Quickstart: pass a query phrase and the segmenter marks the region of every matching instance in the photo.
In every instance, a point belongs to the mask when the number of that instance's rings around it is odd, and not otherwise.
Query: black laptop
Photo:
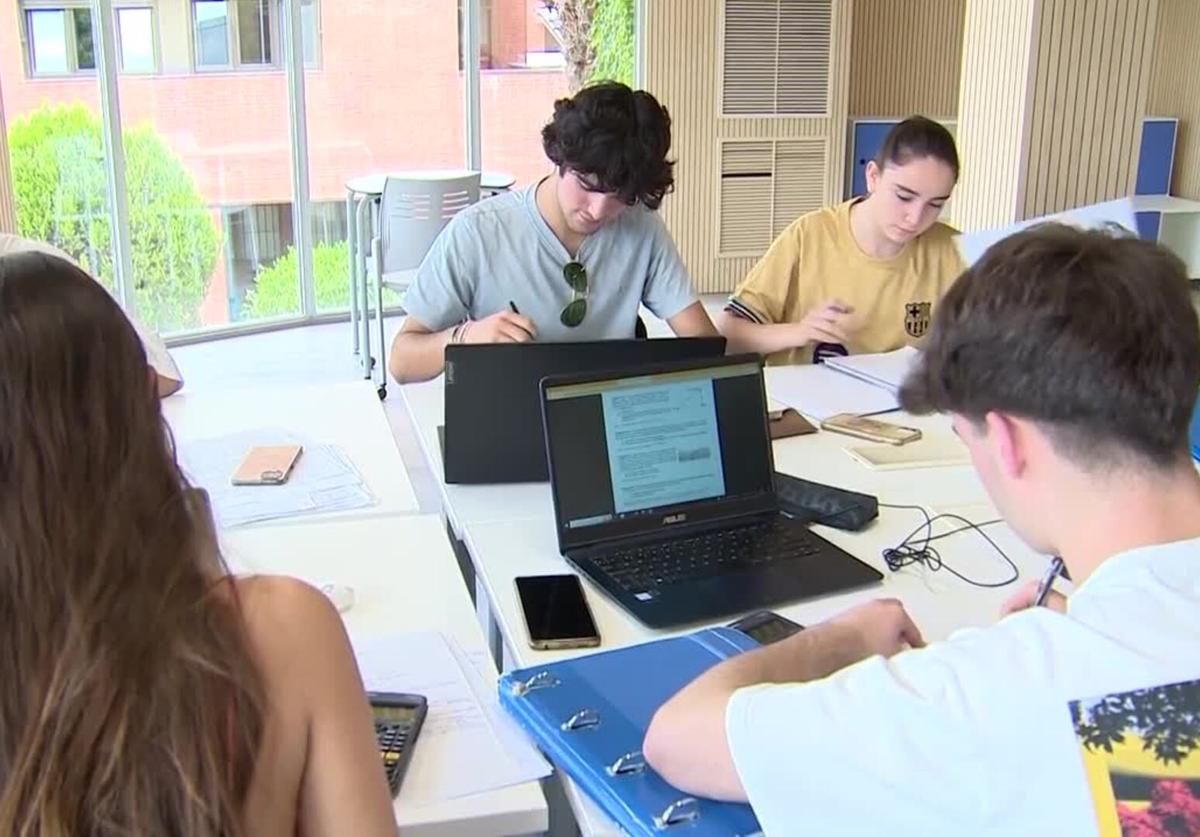
[[[586,373],[598,370],[691,359],[721,357],[726,349],[724,337],[515,344],[449,345],[445,353],[445,422],[442,441],[445,482],[482,484],[547,481],[548,477],[538,384],[550,375]]]
[[[881,574],[779,511],[773,488],[773,465],[761,363],[756,356],[746,355],[548,379],[542,383],[542,399],[559,549],[570,562],[643,623],[654,628],[712,620],[789,601],[823,595],[880,581]]]

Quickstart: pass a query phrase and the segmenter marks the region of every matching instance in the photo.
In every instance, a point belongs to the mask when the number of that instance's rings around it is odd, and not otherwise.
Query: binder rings
[[[534,738],[549,758],[575,781],[619,826],[632,835],[686,834],[690,837],[743,837],[761,832],[750,806],[694,798],[668,784],[648,767],[640,754],[644,734],[655,711],[680,688],[714,664],[758,645],[751,637],[731,628],[713,628],[686,635],[509,672],[499,679],[500,702]]]

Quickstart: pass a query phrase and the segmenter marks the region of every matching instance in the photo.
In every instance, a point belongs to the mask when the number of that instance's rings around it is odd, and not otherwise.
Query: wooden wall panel
[[[1160,0],[1154,50],[1154,65],[1146,115],[1177,117],[1180,121],[1175,157],[1171,194],[1200,201],[1200,0]]]
[[[1145,113],[1152,63],[1158,0],[1041,0],[1034,16],[1035,62],[1028,92],[1031,106],[1026,163],[1017,218],[1028,218],[1131,194],[1135,180],[1142,118]]]
[[[852,118],[875,117],[901,117],[918,114],[952,121],[957,113],[966,0],[855,0],[851,44],[849,111]]]
[[[834,0],[830,63],[830,111],[824,117],[721,117],[720,112],[719,68],[721,63],[722,0],[655,0],[647,4],[644,25],[646,72],[644,86],[670,110],[673,121],[673,155],[676,160],[676,189],[663,203],[662,215],[700,292],[729,292],[754,265],[755,257],[718,258],[718,207],[720,191],[720,141],[727,139],[786,139],[808,137],[824,138],[827,143],[824,185],[826,202],[835,203],[841,200],[844,177],[852,0]],[[765,218],[771,213],[770,205],[761,208]]]
[[[963,169],[955,196],[954,221],[964,231],[978,230],[1009,223],[1017,218],[1019,188],[1023,173],[1028,101],[1026,91],[1034,57],[1033,24],[1039,0],[967,0],[963,33],[963,60],[959,91],[957,142]]]

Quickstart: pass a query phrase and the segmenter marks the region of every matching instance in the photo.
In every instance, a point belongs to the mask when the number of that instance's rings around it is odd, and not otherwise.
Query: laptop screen
[[[766,424],[761,368],[755,360],[732,363],[713,363],[682,370],[546,386],[546,429],[559,528],[565,545],[651,530],[666,525],[718,517],[743,501],[772,495],[772,460]]]

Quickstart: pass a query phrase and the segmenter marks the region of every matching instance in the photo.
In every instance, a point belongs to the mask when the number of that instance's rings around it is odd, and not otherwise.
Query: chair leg
[[[369,331],[369,279],[367,267],[367,251],[373,236],[369,235],[367,220],[370,216],[373,200],[369,197],[364,197],[359,203],[356,212],[357,219],[356,228],[358,246],[357,247],[356,269],[359,280],[356,284],[356,292],[359,296],[359,311],[358,326],[360,330],[359,344],[361,348],[361,362],[363,378],[368,379],[372,378]]]
[[[380,236],[373,239],[373,253],[375,269],[374,275],[376,295],[376,310],[380,355],[380,382],[377,391],[381,400],[386,398],[387,380],[387,366],[386,362],[387,350],[385,343],[382,265],[382,245]]]
[[[356,201],[355,194],[348,190],[346,200],[346,239],[348,254],[349,305],[350,329],[352,336],[352,352],[357,355],[360,349],[357,325],[358,310],[357,275],[357,252]]]

